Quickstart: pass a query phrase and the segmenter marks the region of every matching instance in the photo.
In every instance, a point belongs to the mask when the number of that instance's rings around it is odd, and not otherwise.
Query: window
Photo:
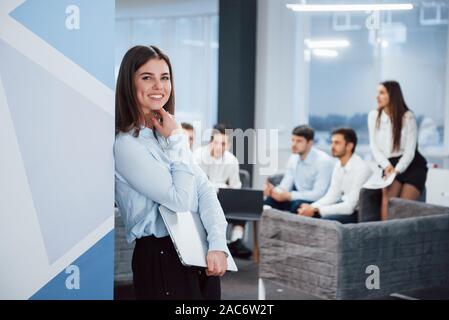
[[[212,127],[217,122],[218,88],[218,14],[213,14],[194,15],[160,18],[119,18],[116,22],[116,77],[123,56],[130,47],[140,44],[145,45],[155,45],[161,48],[170,58],[172,63],[174,76],[174,84],[176,95],[176,113],[178,121],[185,121],[201,125],[203,129]]]
[[[430,3],[421,2],[411,11],[389,11],[381,12],[378,17],[364,12],[343,12],[297,13],[298,22],[306,31],[297,39],[303,43],[297,56],[305,61],[307,66],[303,71],[307,73],[300,78],[307,80],[301,84],[307,88],[308,95],[305,101],[309,122],[317,131],[318,145],[327,150],[329,142],[329,131],[336,126],[350,126],[357,131],[360,143],[358,150],[365,158],[370,158],[367,122],[367,115],[369,111],[376,108],[376,89],[379,82],[386,80],[397,80],[401,85],[407,104],[417,117],[419,129],[419,147],[430,161],[441,165],[441,156],[446,156],[444,146],[449,143],[444,137],[446,108],[447,56],[448,37],[447,4],[443,1]],[[367,26],[367,18],[371,24]]]

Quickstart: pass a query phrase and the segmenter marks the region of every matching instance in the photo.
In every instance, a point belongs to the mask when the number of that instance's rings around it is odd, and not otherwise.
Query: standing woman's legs
[[[421,193],[420,192],[416,187],[411,184],[407,183],[404,183],[400,193],[400,198],[410,200],[417,200],[419,197]]]
[[[398,197],[401,193],[402,185],[399,181],[395,180],[394,180],[392,184],[388,187],[382,189],[382,199],[380,217],[382,221],[387,220],[388,216],[388,202],[390,198],[394,197]]]
[[[388,188],[383,188],[382,191],[381,212],[380,210],[380,220],[383,221],[387,219],[388,215]]]
[[[150,247],[151,244],[150,237],[136,240],[132,260],[133,282],[135,297],[139,300],[157,299],[158,296],[163,293],[163,281],[159,274],[160,265],[154,262],[157,258],[157,256]],[[158,276],[154,275],[158,274]]]
[[[156,239],[153,235],[136,240],[132,263],[133,279],[136,299],[162,300],[216,300],[221,298],[220,276],[206,276],[204,268],[194,267],[187,267],[182,264],[171,240],[169,236]]]

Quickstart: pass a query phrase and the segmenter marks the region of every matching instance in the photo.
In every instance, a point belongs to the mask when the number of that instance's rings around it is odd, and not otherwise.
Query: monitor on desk
[[[226,216],[232,214],[233,216],[242,215],[242,218],[249,217],[260,218],[263,210],[263,190],[246,189],[242,189],[220,188],[218,194],[218,198]]]

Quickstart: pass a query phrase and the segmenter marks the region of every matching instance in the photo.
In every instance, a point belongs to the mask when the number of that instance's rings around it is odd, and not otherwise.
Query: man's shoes
[[[246,259],[250,257],[252,253],[249,249],[245,247],[241,239],[237,239],[236,241],[229,243],[228,247],[232,256],[240,258]]]

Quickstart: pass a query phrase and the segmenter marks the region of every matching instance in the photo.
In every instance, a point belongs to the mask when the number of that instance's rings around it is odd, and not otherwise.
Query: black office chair
[[[273,185],[275,186],[279,185],[282,180],[284,176],[284,174],[283,173],[279,173],[277,174],[276,174],[269,176],[267,180]]]
[[[242,188],[250,188],[250,175],[249,171],[248,171],[244,169],[240,169],[239,171],[240,179],[242,184]]]

